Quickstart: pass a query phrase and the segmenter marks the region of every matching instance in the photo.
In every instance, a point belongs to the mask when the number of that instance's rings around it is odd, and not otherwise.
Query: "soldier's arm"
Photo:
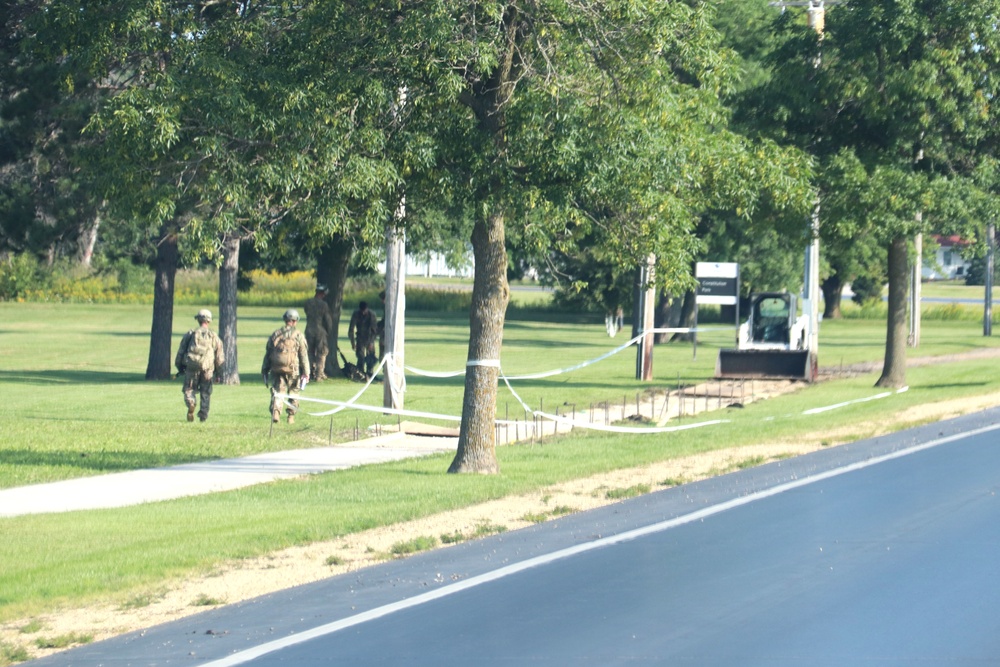
[[[271,338],[269,338],[266,347],[261,370],[262,374],[268,374],[270,370],[270,358],[273,345],[273,342]]]
[[[177,351],[174,364],[179,372],[183,372],[185,368],[185,358],[191,335],[190,332],[183,336]]]
[[[311,373],[308,350],[308,345],[303,334],[299,333],[299,355],[301,375],[307,378],[310,378]]]

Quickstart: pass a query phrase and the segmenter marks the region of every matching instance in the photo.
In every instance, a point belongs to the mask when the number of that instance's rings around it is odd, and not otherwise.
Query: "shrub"
[[[24,297],[26,292],[36,286],[40,275],[39,263],[34,257],[27,253],[10,256],[5,261],[0,262],[0,300],[15,300]]]
[[[852,281],[851,288],[853,292],[852,300],[861,306],[865,306],[873,302],[880,302],[884,284],[880,277],[876,277],[865,275],[859,275]]]

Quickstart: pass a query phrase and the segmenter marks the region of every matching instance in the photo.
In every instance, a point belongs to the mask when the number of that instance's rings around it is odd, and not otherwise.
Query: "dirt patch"
[[[33,659],[63,650],[34,648],[40,638],[87,636],[96,641],[191,615],[209,607],[238,602],[283,589],[368,567],[393,557],[393,546],[428,537],[445,549],[444,543],[502,530],[514,530],[568,513],[587,510],[621,501],[622,497],[662,489],[671,485],[699,480],[740,468],[807,453],[820,448],[886,433],[897,425],[912,425],[972,413],[1000,403],[1000,393],[980,397],[959,399],[911,408],[897,415],[893,422],[858,423],[838,431],[825,430],[795,443],[775,443],[720,450],[562,483],[525,495],[502,499],[413,521],[355,534],[336,540],[287,549],[255,559],[232,562],[207,575],[163,584],[163,588],[129,600],[61,610],[31,618],[15,620],[0,625],[0,644],[25,647]],[[797,390],[802,384],[788,383],[783,390]],[[766,395],[779,393],[770,388]]]

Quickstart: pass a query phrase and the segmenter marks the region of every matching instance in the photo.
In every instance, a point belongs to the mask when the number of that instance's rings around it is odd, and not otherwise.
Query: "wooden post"
[[[636,310],[636,323],[639,334],[654,329],[655,301],[655,290],[653,284],[653,274],[655,263],[655,255],[650,254],[647,259],[646,264],[639,269],[638,286],[640,297]],[[640,339],[637,346],[636,379],[646,381],[652,381],[652,365],[653,337],[650,333]]]

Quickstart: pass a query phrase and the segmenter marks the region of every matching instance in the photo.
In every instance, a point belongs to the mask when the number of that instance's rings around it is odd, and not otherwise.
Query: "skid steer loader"
[[[736,378],[794,379],[812,382],[816,379],[817,363],[815,356],[808,348],[808,340],[812,324],[808,315],[798,315],[796,295],[785,292],[764,292],[750,295],[750,316],[739,328],[737,349],[721,349],[717,359],[716,378]]]

